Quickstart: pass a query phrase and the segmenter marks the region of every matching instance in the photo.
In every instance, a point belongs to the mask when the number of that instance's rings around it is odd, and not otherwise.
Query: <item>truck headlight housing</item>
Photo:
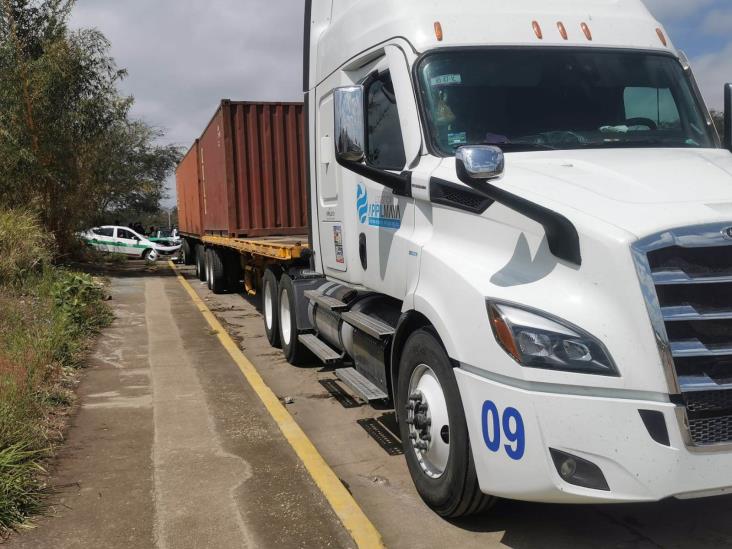
[[[605,347],[598,339],[574,325],[545,313],[513,304],[491,301],[487,302],[491,326],[496,339],[503,349],[521,365],[525,367],[610,376],[619,376],[619,372]]]

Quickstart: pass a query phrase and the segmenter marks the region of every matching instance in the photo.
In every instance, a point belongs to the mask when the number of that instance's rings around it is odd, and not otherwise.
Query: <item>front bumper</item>
[[[670,497],[687,498],[732,493],[732,452],[691,452],[684,443],[674,403],[533,391],[513,387],[458,368],[455,372],[461,394],[480,486],[483,492],[501,497],[530,501],[568,503],[599,503],[655,501]],[[584,459],[599,467],[609,486],[609,491],[585,488],[566,482],[559,474],[550,454],[550,448]],[[659,411],[663,414],[669,435],[669,447],[654,441],[642,419],[639,410]],[[518,428],[516,414],[520,416],[524,436]]]

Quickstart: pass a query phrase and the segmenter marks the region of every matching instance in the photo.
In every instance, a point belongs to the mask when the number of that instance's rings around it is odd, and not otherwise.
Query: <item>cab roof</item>
[[[658,50],[676,52],[662,25],[653,17],[641,0],[475,0],[311,0],[309,24],[309,87],[320,81],[354,57],[380,43],[398,37],[404,38],[418,54],[436,48],[485,45],[605,47]],[[444,39],[438,40],[435,30],[435,22],[440,22]],[[561,35],[559,23],[566,29],[566,39]],[[534,27],[537,22],[541,31],[539,38]],[[588,27],[589,38],[583,28],[583,23]]]

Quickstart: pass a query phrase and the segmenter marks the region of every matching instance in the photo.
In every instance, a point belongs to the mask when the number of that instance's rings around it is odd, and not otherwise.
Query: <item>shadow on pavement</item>
[[[539,504],[501,500],[483,515],[452,521],[455,526],[474,532],[505,532],[501,543],[516,549],[556,547],[630,548],[661,547],[665,548],[732,547],[732,523],[729,519],[732,508],[732,495],[697,500],[681,500],[671,499],[656,503],[605,505],[561,505]]]

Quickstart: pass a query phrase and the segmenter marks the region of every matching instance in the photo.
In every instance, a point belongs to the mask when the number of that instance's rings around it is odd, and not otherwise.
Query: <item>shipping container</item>
[[[203,233],[202,211],[201,207],[200,186],[199,142],[197,139],[179,165],[176,172],[176,180],[178,203],[178,222],[180,232],[189,234],[198,235]]]
[[[308,225],[305,163],[303,103],[270,103],[236,102],[224,100],[199,140],[200,207],[203,226],[202,234],[235,237],[252,237],[306,234]]]

